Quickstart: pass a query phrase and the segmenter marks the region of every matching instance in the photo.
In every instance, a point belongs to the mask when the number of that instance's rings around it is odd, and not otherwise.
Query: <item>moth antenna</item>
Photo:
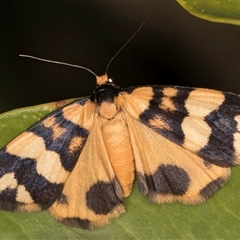
[[[136,35],[140,30],[143,26],[150,16],[149,14],[147,17],[143,22],[138,28],[136,31],[130,38],[117,52],[110,60],[107,65],[105,72],[106,76],[107,74],[107,73],[109,66],[112,61],[122,50]]]
[[[35,56],[27,55],[19,54],[20,57],[32,58],[33,59],[46,62],[57,64],[59,64],[72,67],[83,69],[89,72],[95,76],[97,79],[97,74],[94,73],[94,72],[87,68],[82,66],[71,64],[63,62],[50,60],[36,57]]]

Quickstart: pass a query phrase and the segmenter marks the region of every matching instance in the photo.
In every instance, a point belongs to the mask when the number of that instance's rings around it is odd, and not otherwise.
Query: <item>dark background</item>
[[[232,25],[214,23],[197,18],[189,14],[176,1],[140,2],[105,2],[51,1],[0,1],[0,113],[15,108],[88,95],[92,93],[95,86],[95,80],[94,76],[83,70],[18,57],[19,53],[86,66],[99,75],[104,74],[107,63],[111,58],[133,34],[150,13],[151,16],[137,35],[114,60],[109,68],[108,75],[114,79],[116,84],[122,87],[133,85],[156,84],[185,85],[212,88],[240,93],[240,27]]]

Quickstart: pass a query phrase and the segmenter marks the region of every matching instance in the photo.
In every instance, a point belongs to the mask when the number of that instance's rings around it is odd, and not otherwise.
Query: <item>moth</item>
[[[236,94],[206,89],[176,86],[165,86],[151,85],[123,88],[116,85],[106,74],[96,78],[96,88],[89,97],[79,99],[55,111],[22,133],[3,148],[0,152],[0,208],[4,210],[29,212],[48,209],[56,220],[69,226],[87,229],[95,229],[108,224],[125,211],[122,199],[130,195],[133,181],[137,179],[139,189],[151,202],[160,203],[167,203],[178,201],[187,204],[195,204],[203,202],[210,197],[227,182],[230,175],[230,168],[240,164],[240,96]]]

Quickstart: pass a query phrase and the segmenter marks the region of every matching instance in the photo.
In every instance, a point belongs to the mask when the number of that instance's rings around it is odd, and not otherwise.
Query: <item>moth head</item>
[[[100,76],[96,76],[96,85],[99,86],[103,85],[104,84],[113,84],[113,80],[108,77],[106,73],[105,75]]]

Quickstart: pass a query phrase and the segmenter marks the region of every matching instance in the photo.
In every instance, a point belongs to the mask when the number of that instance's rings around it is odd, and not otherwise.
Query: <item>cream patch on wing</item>
[[[9,154],[15,155],[23,159],[28,158],[32,159],[36,161],[36,168],[38,173],[43,176],[49,181],[53,183],[61,183],[66,180],[67,172],[62,166],[59,154],[53,151],[46,150],[44,139],[38,136],[31,132],[26,132],[20,135],[7,145],[6,150]]]
[[[204,89],[196,89],[191,92],[185,102],[185,107],[188,111],[188,115],[184,119],[181,126],[185,137],[185,142],[182,146],[193,151],[197,151],[204,147],[208,142],[211,133],[211,129],[205,120],[205,117],[213,111],[217,110],[223,102],[225,98],[223,94],[219,91]]]
[[[3,175],[0,179],[0,192],[8,188],[13,189],[15,189],[17,186],[17,181],[14,176],[14,175],[13,171],[12,173],[7,173]]]
[[[19,202],[27,204],[34,203],[34,201],[27,190],[26,189],[24,185],[19,185],[17,188],[17,192],[16,201]]]

